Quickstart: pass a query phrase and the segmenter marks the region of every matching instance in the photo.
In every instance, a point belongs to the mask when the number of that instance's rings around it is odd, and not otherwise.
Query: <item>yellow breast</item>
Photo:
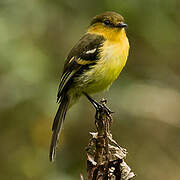
[[[119,75],[126,63],[129,51],[129,43],[127,38],[125,34],[125,32],[123,32],[120,39],[117,41],[113,41],[109,40],[105,41],[105,42],[101,50],[100,60],[98,62],[91,70],[87,72],[86,77],[89,77],[88,80],[91,83],[86,88],[86,92],[89,93],[95,93],[99,91],[101,91],[108,88]]]

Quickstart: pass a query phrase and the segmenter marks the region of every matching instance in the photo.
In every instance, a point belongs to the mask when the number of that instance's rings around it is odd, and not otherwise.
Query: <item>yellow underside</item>
[[[98,62],[91,70],[86,72],[83,77],[80,78],[80,82],[83,82],[82,86],[83,90],[84,91],[90,94],[98,92],[107,89],[119,75],[126,63],[128,55],[129,49],[129,43],[124,31],[124,29],[118,41],[106,41],[102,49],[101,50],[101,58]]]
[[[82,75],[77,79],[76,80],[77,84],[76,88],[72,89],[71,93],[75,94],[74,95],[74,96],[78,96],[84,92],[88,93],[89,94],[96,93],[100,91],[102,91],[108,88],[119,75],[126,63],[129,51],[129,43],[125,33],[124,28],[119,34],[119,36],[116,36],[116,39],[110,40],[106,40],[102,48],[101,47],[100,59],[94,67],[93,67],[88,71]]]

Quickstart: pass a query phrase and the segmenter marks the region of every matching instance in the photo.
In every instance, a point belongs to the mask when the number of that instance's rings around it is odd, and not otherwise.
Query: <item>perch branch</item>
[[[132,171],[131,173],[131,168],[126,164],[125,160],[127,152],[124,148],[120,147],[112,137],[110,130],[111,125],[113,121],[112,118],[112,113],[110,109],[106,106],[106,100],[99,101],[102,106],[96,110],[95,121],[97,132],[90,133],[92,137],[90,141],[86,150],[87,152],[87,166],[88,180],[128,180],[134,177],[135,175]]]

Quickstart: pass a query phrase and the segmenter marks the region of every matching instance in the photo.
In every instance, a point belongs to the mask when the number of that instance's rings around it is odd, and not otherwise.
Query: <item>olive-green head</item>
[[[90,25],[91,26],[102,25],[109,28],[122,28],[127,27],[127,24],[124,23],[124,18],[119,14],[115,12],[106,12],[101,14],[100,14],[94,17],[91,22]]]

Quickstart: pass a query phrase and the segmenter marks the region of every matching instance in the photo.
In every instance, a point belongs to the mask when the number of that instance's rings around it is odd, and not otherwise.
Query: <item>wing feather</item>
[[[64,66],[63,74],[62,74],[58,91],[57,98],[57,102],[60,102],[61,98],[61,96],[64,90],[68,83],[74,76],[83,66],[87,66],[95,63],[98,61],[99,57],[100,48],[105,40],[103,36],[88,33],[84,35],[79,41],[72,49],[69,54]]]

